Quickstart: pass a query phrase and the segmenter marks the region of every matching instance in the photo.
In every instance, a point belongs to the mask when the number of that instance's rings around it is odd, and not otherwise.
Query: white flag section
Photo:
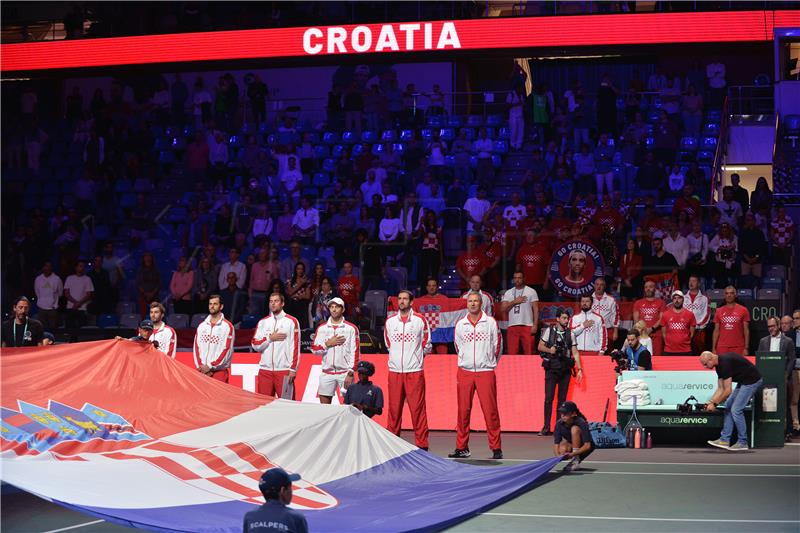
[[[253,394],[206,377],[146,345],[121,340],[54,347],[4,350],[0,359],[2,374],[2,480],[46,499],[110,521],[157,531],[240,532],[244,513],[263,503],[257,481],[264,470],[276,465],[303,477],[294,484],[293,507],[304,513],[312,531],[424,531],[452,525],[530,488],[558,459],[511,467],[479,467],[447,461],[415,448],[350,407],[292,402]]]

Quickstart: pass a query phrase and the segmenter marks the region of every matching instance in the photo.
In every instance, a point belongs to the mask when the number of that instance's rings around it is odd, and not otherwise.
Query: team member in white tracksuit
[[[284,312],[284,296],[279,293],[270,294],[269,305],[271,314],[259,321],[251,343],[253,349],[261,353],[260,366],[257,378],[257,393],[267,395],[281,397],[284,386],[284,381],[288,379],[288,383],[293,384],[296,376],[300,358],[300,329],[298,319]]]
[[[232,323],[226,320],[222,312],[224,306],[219,295],[210,295],[208,300],[209,316],[198,326],[193,345],[193,354],[196,367],[201,372],[213,378],[227,383],[229,379],[229,369],[233,352],[234,336],[234,328]]]
[[[175,330],[163,321],[165,314],[165,308],[160,302],[152,302],[149,307],[149,315],[154,328],[151,340],[157,342],[157,348],[171,358],[175,358],[177,349],[177,336]]]
[[[388,394],[388,405],[389,409],[387,429],[400,436],[403,404],[407,399],[415,433],[415,442],[418,447],[428,450],[428,426],[426,413],[424,363],[424,358],[431,350],[430,331],[426,320],[411,309],[414,296],[410,291],[405,290],[398,292],[397,301],[398,313],[387,319],[384,328],[384,339],[389,353]]]
[[[606,292],[606,283],[604,278],[598,278],[595,282],[595,292],[592,293],[592,311],[600,315],[603,319],[604,324],[606,328],[608,343],[613,343],[617,341],[620,316],[619,307],[618,303],[614,297]]]
[[[475,293],[481,295],[482,303],[482,311],[489,316],[493,316],[493,306],[494,300],[486,291],[481,290],[482,280],[479,275],[474,275],[469,278],[469,285],[470,289],[462,295],[462,298],[466,300],[469,294]]]
[[[710,318],[709,305],[708,299],[700,290],[700,278],[696,275],[690,275],[688,282],[688,290],[684,302],[684,307],[694,313],[697,325],[692,340],[692,350],[694,354],[705,352],[706,340],[706,334],[705,330]]]
[[[586,295],[580,298],[581,312],[575,314],[571,319],[569,325],[577,344],[578,351],[582,355],[599,355],[605,352],[607,344],[607,332],[602,316],[591,310],[593,301],[592,296]]]
[[[360,348],[359,331],[356,326],[344,320],[343,316],[345,305],[341,298],[335,297],[329,301],[328,306],[331,317],[317,328],[312,345],[312,352],[323,356],[318,392],[321,404],[331,404],[337,385],[342,393],[353,381],[353,377],[360,358]]]
[[[500,421],[497,405],[497,390],[495,369],[499,360],[502,347],[502,340],[500,330],[495,319],[486,315],[481,309],[481,299],[479,294],[470,294],[467,299],[467,315],[455,324],[454,343],[458,354],[457,391],[458,414],[456,450],[448,456],[456,458],[470,457],[469,447],[470,419],[473,397],[477,390],[487,429],[489,445],[493,452],[493,458],[502,459]]]

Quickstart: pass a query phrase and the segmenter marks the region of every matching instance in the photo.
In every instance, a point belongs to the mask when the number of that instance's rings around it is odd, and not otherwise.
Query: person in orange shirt
[[[633,323],[643,320],[647,329],[647,333],[651,338],[653,345],[653,356],[660,356],[663,351],[663,337],[660,330],[662,314],[666,306],[663,300],[655,297],[656,284],[652,281],[647,281],[644,286],[644,297],[635,302],[633,308]]]
[[[526,233],[525,238],[525,242],[520,248],[516,256],[516,268],[523,273],[525,284],[529,286],[541,295],[545,294],[549,284],[548,271],[549,262],[551,254],[549,249],[542,238],[538,238],[534,230],[530,228]]]
[[[732,286],[727,286],[724,291],[725,304],[717,309],[713,320],[715,327],[712,338],[712,348],[715,354],[733,352],[747,357],[750,337],[749,327],[750,317],[748,309],[736,302],[736,289]]]
[[[359,277],[353,274],[353,264],[349,261],[343,262],[342,274],[337,281],[337,293],[345,303],[346,309],[346,319],[352,322],[356,322],[360,309],[359,305],[361,289]]]

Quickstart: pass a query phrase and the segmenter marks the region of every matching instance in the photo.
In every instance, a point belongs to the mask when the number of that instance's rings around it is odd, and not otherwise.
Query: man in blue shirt
[[[384,402],[382,390],[368,379],[375,373],[375,367],[371,362],[363,360],[359,362],[357,369],[359,381],[348,387],[344,399],[345,404],[352,405],[361,411],[367,416],[371,418],[377,414],[381,414]]]
[[[628,332],[626,341],[623,347],[623,351],[629,362],[629,366],[631,370],[652,370],[652,364],[651,355],[647,348],[639,342],[639,338],[640,334],[638,330],[633,329]]]
[[[257,509],[247,513],[244,518],[243,533],[267,533],[271,532],[290,533],[308,533],[308,527],[306,519],[301,513],[287,507],[292,499],[292,482],[301,479],[298,474],[289,474],[280,467],[274,467],[265,471],[260,478],[259,487],[265,499],[265,503]]]

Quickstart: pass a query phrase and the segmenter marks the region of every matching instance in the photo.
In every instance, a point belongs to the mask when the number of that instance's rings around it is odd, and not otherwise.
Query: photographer
[[[543,359],[542,365],[545,371],[545,387],[544,424],[539,434],[543,436],[551,435],[550,426],[552,411],[552,405],[556,386],[558,386],[558,399],[559,405],[566,400],[570,379],[575,368],[577,382],[582,381],[582,371],[580,358],[575,339],[568,327],[569,321],[569,312],[564,308],[557,310],[556,323],[545,331],[541,337],[538,348],[539,353]]]
[[[628,333],[621,352],[627,357],[629,369],[642,371],[646,370],[648,371],[652,370],[651,354],[646,347],[639,342],[639,331],[635,329],[631,329]]]

